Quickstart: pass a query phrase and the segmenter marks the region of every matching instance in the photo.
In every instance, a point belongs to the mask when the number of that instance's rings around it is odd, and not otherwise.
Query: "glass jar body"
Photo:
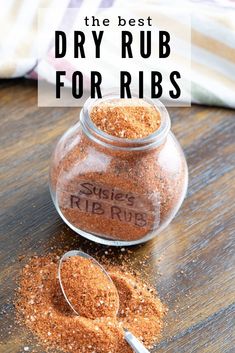
[[[120,246],[127,245],[132,245],[144,242],[154,237],[170,223],[180,207],[186,194],[188,179],[187,165],[182,149],[173,134],[169,132],[162,143],[158,146],[141,150],[112,148],[87,136],[79,122],[64,134],[58,143],[52,157],[50,172],[50,188],[53,201],[58,212],[64,221],[77,233],[89,239],[103,244]]]

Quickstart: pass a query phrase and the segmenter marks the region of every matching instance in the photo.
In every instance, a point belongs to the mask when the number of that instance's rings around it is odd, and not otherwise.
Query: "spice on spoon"
[[[20,281],[16,304],[18,320],[25,325],[37,338],[46,351],[57,351],[79,353],[132,353],[132,350],[124,340],[123,331],[124,326],[132,332],[149,348],[158,340],[163,326],[163,318],[167,308],[162,304],[155,291],[149,287],[125,268],[120,268],[120,266],[105,266],[118,290],[120,305],[117,317],[98,317],[93,319],[80,315],[75,315],[65,300],[61,291],[57,276],[58,260],[55,256],[48,255],[43,257],[35,257],[24,267]],[[75,266],[74,262],[71,266]]]
[[[73,256],[66,259],[62,262],[61,273],[61,281],[67,297],[72,306],[79,315],[92,319],[100,317],[115,317],[117,313],[119,305],[119,300],[117,290],[113,283],[101,269],[101,268],[90,259],[79,256]]]

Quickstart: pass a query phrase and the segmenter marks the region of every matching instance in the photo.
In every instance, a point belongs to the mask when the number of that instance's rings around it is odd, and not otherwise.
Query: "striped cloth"
[[[190,9],[192,16],[192,53],[191,94],[193,103],[225,106],[235,108],[235,2],[231,0],[197,0],[193,1],[185,0],[143,0],[128,0],[128,6],[133,3],[143,7],[145,13],[150,9],[152,18],[159,5],[163,4],[172,10],[173,6]],[[55,11],[62,21],[64,12],[68,8],[74,8],[74,13],[87,14],[87,9],[92,8],[93,13],[101,7],[111,7],[112,11],[117,12],[116,8],[125,7],[127,3],[126,0],[60,0],[59,5],[57,0],[1,0],[0,21],[1,25],[0,34],[0,78],[11,78],[23,76],[34,79],[43,79],[53,83],[52,74],[56,68],[52,60],[43,71],[44,62],[38,60],[36,39],[37,31],[37,8],[48,8],[44,19],[45,27]],[[39,78],[38,72],[41,67]]]

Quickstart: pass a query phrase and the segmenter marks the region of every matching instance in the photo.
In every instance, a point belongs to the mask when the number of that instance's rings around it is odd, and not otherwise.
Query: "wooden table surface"
[[[190,108],[170,109],[172,120],[173,130],[185,150],[189,168],[189,187],[187,197],[177,216],[166,230],[155,239],[142,246],[134,247],[131,257],[134,266],[138,268],[143,254],[149,254],[149,262],[145,273],[156,286],[163,301],[167,303],[169,310],[162,339],[153,352],[195,353],[230,353],[235,352],[235,281],[234,277],[235,271],[235,221],[234,217],[235,189],[235,152],[234,148],[235,134],[235,111],[226,109],[197,106]],[[24,80],[12,80],[0,82],[1,166],[1,211],[0,300],[0,334],[1,338],[0,353],[20,353],[27,344],[27,333],[15,324],[13,300],[17,277],[20,270],[30,256],[35,253],[40,254],[59,248],[63,250],[80,247],[94,249],[96,245],[79,237],[65,226],[53,207],[48,188],[48,173],[49,159],[54,145],[59,136],[78,119],[78,110],[74,108],[37,108],[37,88],[35,83]],[[101,253],[107,249],[103,246],[97,247]]]

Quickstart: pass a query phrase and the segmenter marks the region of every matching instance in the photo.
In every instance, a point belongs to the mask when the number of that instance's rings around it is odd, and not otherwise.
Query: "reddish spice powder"
[[[63,261],[61,269],[61,278],[64,290],[68,299],[73,307],[80,316],[93,319],[100,317],[115,317],[118,311],[119,301],[116,288],[107,276],[103,272],[101,268],[90,259],[85,258],[78,256],[73,256]]]
[[[90,113],[90,116],[95,125],[101,130],[110,135],[122,138],[134,139],[146,137],[157,130],[160,126],[161,121],[160,114],[155,107],[144,101],[136,98],[129,100],[119,100],[115,99],[103,102],[93,107]]]
[[[173,136],[169,133],[160,146],[145,150],[119,150],[117,146],[113,149],[89,138],[79,125],[78,125],[61,139],[54,153],[50,175],[52,189],[56,204],[67,221],[74,227],[85,232],[113,240],[135,241],[156,233],[163,225],[168,223],[174,215],[180,204],[184,195],[187,181],[187,168],[184,157]],[[94,106],[90,113],[90,117],[99,129],[117,137],[124,136],[128,139],[145,136],[159,128],[161,120],[155,108],[143,101],[136,105],[135,101],[127,107],[115,100]]]
[[[35,257],[25,266],[22,272],[16,305],[19,321],[24,323],[33,334],[35,335],[46,350],[81,353],[131,353],[132,351],[123,338],[123,328],[125,327],[135,334],[147,347],[151,347],[158,339],[163,326],[163,319],[166,309],[154,291],[148,287],[133,275],[115,266],[109,268],[110,274],[118,290],[120,302],[120,306],[118,316],[107,317],[105,316],[92,319],[75,315],[64,299],[59,284],[57,276],[58,260],[49,255],[44,257]],[[87,281],[84,273],[80,275],[80,282]],[[97,291],[93,288],[95,295]]]

